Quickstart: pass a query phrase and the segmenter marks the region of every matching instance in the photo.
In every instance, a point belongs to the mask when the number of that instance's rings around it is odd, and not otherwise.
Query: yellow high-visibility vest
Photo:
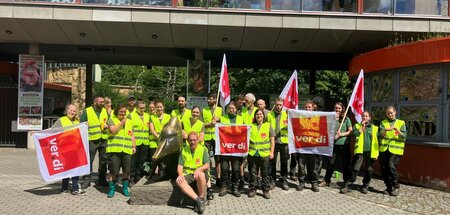
[[[378,127],[374,125],[371,126],[372,132],[371,147],[370,156],[371,154],[371,158],[378,158],[379,154],[379,150],[378,137],[377,138],[378,132]],[[356,140],[354,148],[354,154],[361,154],[363,153],[364,143],[364,132],[361,132],[359,136],[356,137]],[[355,129],[358,130],[363,126],[359,123],[358,123],[356,124],[355,125]]]
[[[183,130],[185,131],[188,136],[191,131],[197,132],[198,135],[200,135],[200,131],[201,132],[204,125],[204,124],[201,120],[197,120],[194,124],[194,125],[191,126],[191,118],[187,119],[182,122],[183,126]],[[204,145],[204,141],[199,141],[199,145]]]
[[[129,119],[126,119],[126,121],[125,126],[120,129],[117,134],[110,134],[108,140],[106,149],[106,153],[118,153],[123,152],[127,154],[132,154],[132,141],[131,136],[133,128],[133,121]],[[111,119],[116,127],[120,122],[120,120],[116,117],[111,118]]]
[[[203,159],[205,148],[203,145],[198,144],[193,155],[192,154],[191,150],[189,145],[184,146],[181,154],[184,161],[183,168],[183,176],[187,175],[192,174],[200,167],[204,165],[203,163]]]
[[[100,139],[100,138],[105,140],[108,139],[108,131],[104,130],[103,129],[106,124],[108,119],[108,115],[106,109],[104,108],[103,107],[100,113],[100,117],[97,117],[97,116],[92,106],[87,108],[86,109],[86,113],[87,117],[88,125],[89,140],[96,140]]]
[[[203,119],[204,123],[208,123],[212,122],[213,116],[213,115],[210,108],[209,107],[202,109]],[[210,139],[215,139],[215,126],[207,128],[205,126],[205,131],[204,140],[207,141],[212,140]],[[214,116],[221,118],[222,114],[222,108],[220,107],[216,107],[214,110]]]
[[[281,113],[279,125],[280,127],[280,132],[281,138],[280,136],[281,143],[286,144],[288,144],[288,116],[286,111],[284,109]],[[277,118],[274,111],[271,111],[268,115],[268,121],[271,125],[273,130],[276,131],[276,126]]]
[[[243,117],[244,121],[245,124],[250,125],[253,123],[254,119],[254,115],[256,111],[259,108],[253,107],[251,114],[249,111],[247,107],[243,107],[242,109],[241,116]]]
[[[156,133],[160,134],[165,124],[167,124],[171,118],[170,115],[164,113],[161,121],[160,121],[158,116],[156,115],[152,115],[150,118],[156,132]],[[157,140],[155,136],[151,134],[150,136],[149,134],[149,147],[152,148],[157,148],[158,146]]]
[[[149,133],[150,115],[146,113],[143,113],[143,119],[138,115],[136,111],[135,111],[131,113],[131,118],[133,122],[133,131],[135,138],[136,142],[136,146],[143,145],[141,144],[148,145],[149,145]]]
[[[397,132],[398,131],[392,130],[390,131],[386,131],[386,135],[385,136],[381,141],[381,142],[379,150],[380,152],[384,152],[388,150],[393,154],[399,155],[403,155],[404,152],[405,142],[404,138],[400,137],[399,136]],[[402,120],[396,119],[396,120],[393,126],[399,130],[404,126],[405,126],[405,122]],[[389,128],[390,126],[390,122],[386,119],[381,122],[382,125],[383,123],[384,128]]]
[[[64,127],[76,124],[79,124],[79,120],[73,120],[75,121],[70,120],[67,116],[64,116],[60,118],[61,126]]]
[[[267,157],[271,154],[270,153],[271,146],[269,134],[270,136],[270,126],[271,126],[268,122],[264,122],[261,126],[259,130],[258,131],[258,127],[256,124],[252,124],[252,128],[250,134],[250,139],[249,150],[248,154],[252,156],[254,156],[257,151],[260,157]]]

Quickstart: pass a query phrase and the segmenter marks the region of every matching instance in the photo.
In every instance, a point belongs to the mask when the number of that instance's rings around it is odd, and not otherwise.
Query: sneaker
[[[214,198],[214,194],[212,188],[208,188],[207,191],[207,199],[209,200],[213,200]]]
[[[319,192],[319,187],[317,183],[313,183],[312,186],[312,188],[311,188],[313,192]]]
[[[266,199],[270,199],[270,195],[268,189],[267,191],[263,191],[263,197]]]
[[[71,192],[72,195],[83,195],[87,193],[81,189]]]
[[[251,198],[255,197],[256,195],[256,190],[253,188],[252,187],[248,193],[248,197]]]
[[[366,194],[368,193],[368,186],[363,186],[361,189],[361,193]]]
[[[320,182],[319,185],[321,187],[330,187],[330,182],[327,182],[324,180]]]
[[[197,213],[199,214],[203,214],[204,211],[206,207],[206,203],[205,199],[201,198],[200,198],[198,202],[198,209]]]
[[[62,194],[66,194],[71,193],[71,191],[67,189],[63,189],[59,192]]]
[[[298,191],[303,191],[305,184],[303,183],[299,183],[296,189]]]
[[[233,189],[232,194],[232,195],[236,197],[240,197],[241,195],[241,194],[238,189]]]
[[[286,181],[283,181],[281,185],[281,187],[284,191],[288,191],[289,189],[289,187]]]
[[[227,195],[228,193],[228,191],[226,187],[222,187],[220,191],[219,192],[219,196],[222,197]]]
[[[390,194],[390,195],[395,197],[399,195],[399,188],[394,188]]]

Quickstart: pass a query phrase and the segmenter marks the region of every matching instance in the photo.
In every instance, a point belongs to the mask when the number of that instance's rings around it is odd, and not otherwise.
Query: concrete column
[[[195,60],[203,60],[204,58],[204,53],[203,49],[197,48],[195,50]]]
[[[93,99],[92,93],[93,87],[93,65],[91,64],[86,64],[86,81],[85,100],[85,107],[88,107],[92,105]]]

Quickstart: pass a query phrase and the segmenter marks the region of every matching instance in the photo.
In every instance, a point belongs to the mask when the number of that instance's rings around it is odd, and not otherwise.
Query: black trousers
[[[380,152],[379,158],[381,167],[382,177],[387,189],[392,191],[392,188],[399,188],[400,186],[398,179],[399,177],[397,171],[397,167],[401,159],[401,157],[402,156],[393,154],[387,149],[385,152]]]
[[[331,158],[328,165],[324,179],[327,183],[330,183],[333,172],[337,169],[336,166],[338,161],[340,161],[342,166],[341,171],[343,173],[343,177],[344,183],[347,183],[350,177],[350,169],[351,169],[350,165],[351,159],[350,147],[349,143],[344,145],[334,145],[332,157]]]
[[[108,158],[106,154],[106,152],[107,140],[99,139],[97,140],[91,140],[89,141],[90,161],[90,174],[83,177],[84,181],[86,182],[90,182],[93,170],[93,164],[95,156],[98,150],[99,158],[99,164],[98,168],[99,178],[99,183],[107,183],[106,179],[107,165]]]
[[[304,184],[308,180],[313,184],[318,183],[319,181],[319,170],[321,161],[321,157],[320,155],[310,154],[306,154],[296,153],[296,159],[299,166],[298,174],[299,182]]]
[[[131,155],[123,152],[115,153],[116,152],[112,153],[108,153],[108,167],[113,180],[113,181],[117,181],[117,177],[119,176],[120,170],[121,168],[122,170],[122,179],[127,181],[130,175],[131,163]]]
[[[149,146],[147,145],[142,144],[138,146],[136,146],[136,151],[131,157],[131,178],[132,176],[134,180],[136,180],[140,179],[143,175],[143,166],[148,156]]]
[[[221,164],[221,171],[222,187],[226,187],[232,185],[232,189],[237,189],[239,184],[240,174],[240,167],[243,161],[243,157],[227,156],[220,156]],[[231,181],[230,178],[230,166],[231,168]]]
[[[363,186],[364,186],[368,187],[372,178],[374,169],[373,170],[374,159],[370,157],[370,151],[368,152],[363,152],[363,154],[356,154],[353,156],[352,163],[351,175],[349,181],[350,183],[354,183],[358,174],[359,170],[364,162],[364,171]]]
[[[276,167],[278,156],[278,152],[280,155],[280,172],[281,180],[284,181],[287,179],[288,171],[288,167],[289,153],[288,144],[283,144],[277,143],[275,144],[274,153],[274,157],[270,162],[269,171],[270,175],[273,180],[276,180]]]
[[[250,155],[247,157],[248,161],[248,171],[250,175],[249,187],[252,189],[256,189],[257,185],[257,175],[259,169],[261,173],[261,175],[262,183],[261,183],[263,191],[268,191],[270,187],[270,176],[268,175],[269,157],[250,156]]]

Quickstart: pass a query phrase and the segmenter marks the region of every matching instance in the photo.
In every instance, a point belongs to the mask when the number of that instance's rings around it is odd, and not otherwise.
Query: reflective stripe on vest
[[[138,146],[142,144],[147,145],[149,145],[149,130],[150,118],[149,114],[145,113],[143,113],[143,119],[138,115],[136,111],[135,111],[131,113],[131,118],[133,122],[133,131],[135,138],[136,142],[136,146]]]
[[[386,131],[386,135],[385,136],[382,140],[380,146],[380,152],[385,152],[387,149],[393,154],[399,155],[403,155],[404,151],[405,143],[403,138],[399,137],[397,131],[393,130],[389,131]],[[404,126],[405,126],[405,122],[402,120],[396,119],[396,120],[393,126],[399,130]],[[389,121],[386,119],[381,122],[381,124],[385,127],[383,128],[388,128],[391,126]]]
[[[288,144],[288,117],[287,112],[283,110],[281,113],[279,125],[280,127],[280,139],[283,144]],[[268,115],[268,121],[271,125],[273,130],[276,131],[276,126],[277,118],[274,111],[271,111]],[[275,135],[278,136],[278,134]]]
[[[183,175],[194,174],[195,170],[202,166],[203,166],[203,157],[205,149],[204,146],[198,144],[193,156],[189,146],[184,146],[181,154],[184,161],[183,168]]]
[[[200,135],[200,133],[204,125],[204,124],[201,120],[197,120],[194,124],[194,125],[191,126],[191,118],[187,119],[182,122],[183,124],[183,129],[186,133],[188,136],[191,131],[197,132],[198,135]],[[199,141],[199,145],[204,145],[204,141]]]
[[[159,120],[159,116],[155,115],[152,115],[151,118],[150,118],[153,125],[154,129],[156,133],[160,134],[162,129],[164,126],[164,125],[168,123],[171,117],[170,115],[164,113],[161,121]],[[157,139],[153,134],[149,135],[149,147],[152,148],[157,148],[158,145],[157,140]]]
[[[106,109],[102,108],[101,112],[100,113],[100,118],[98,118],[92,106],[87,108],[86,109],[86,113],[87,117],[88,125],[89,140],[97,140],[101,138],[104,139],[108,139],[108,133],[107,131],[103,131],[103,129],[106,123],[107,123],[108,117]]]
[[[269,138],[270,132],[270,127],[271,125],[267,122],[266,122],[262,124],[260,129],[258,131],[258,127],[256,124],[252,124],[251,135],[250,133],[249,155],[254,156],[257,150],[260,157],[268,157],[270,154],[270,136]]]
[[[106,153],[108,153],[123,152],[131,155],[132,153],[132,142],[131,135],[133,127],[133,123],[132,120],[126,119],[126,121],[125,126],[120,129],[117,134],[110,134],[108,140],[106,149]],[[119,124],[120,120],[116,117],[111,118],[115,126]]]
[[[377,138],[378,132],[378,127],[374,125],[372,125],[372,132],[371,147],[370,154],[371,158],[378,158],[379,154],[379,150],[378,137]],[[364,135],[366,135],[362,132],[357,138],[356,136],[356,140],[354,148],[354,154],[361,154],[363,153],[364,143]],[[355,125],[355,129],[358,130],[362,127],[362,125],[358,123],[356,124]]]
[[[208,123],[212,122],[213,118],[213,116],[209,107],[202,109],[202,111],[203,119],[204,123]],[[204,140],[207,141],[213,139],[215,139],[215,126],[207,128],[205,126],[205,131]],[[220,107],[216,107],[214,110],[214,116],[221,118],[222,114],[222,108]]]
[[[70,126],[75,124],[79,124],[79,120],[76,120],[72,121],[66,116],[60,118],[61,126],[63,127]]]

